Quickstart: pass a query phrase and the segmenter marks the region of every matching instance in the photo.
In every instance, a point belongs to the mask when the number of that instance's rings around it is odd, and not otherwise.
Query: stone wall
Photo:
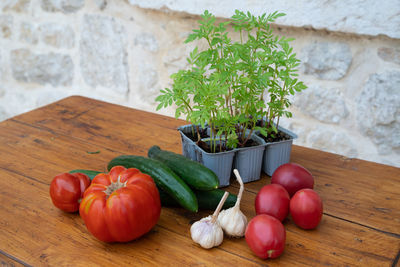
[[[223,20],[233,14],[235,8],[259,13],[280,10],[288,15],[279,19],[274,27],[276,34],[297,38],[292,44],[302,62],[300,77],[310,88],[293,98],[293,119],[283,121],[283,125],[300,135],[294,143],[349,156],[384,163],[400,167],[400,2],[394,0],[381,3],[369,0],[354,0],[344,8],[341,1],[296,1],[297,5],[293,6],[292,1],[210,1],[198,1],[192,6],[191,1],[175,0],[167,1],[121,0],[1,0],[0,5],[0,121],[65,97],[77,94],[153,112],[156,106],[154,99],[160,90],[170,85],[169,75],[186,66],[186,57],[195,44],[183,45],[185,38],[197,24],[198,16],[206,7]],[[158,111],[162,114],[173,116],[173,108]]]

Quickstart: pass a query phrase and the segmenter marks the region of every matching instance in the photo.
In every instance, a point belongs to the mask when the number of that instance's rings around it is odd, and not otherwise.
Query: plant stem
[[[188,111],[187,113],[193,112],[192,111],[192,108],[191,107],[187,101],[185,99],[181,98],[181,99],[184,103],[187,108],[187,112]]]
[[[220,144],[219,143],[220,151],[221,153],[222,149],[222,138],[221,134],[219,138]]]
[[[234,169],[233,171],[236,177],[238,182],[240,185],[239,194],[238,192],[237,200],[235,204],[235,208],[240,208],[240,204],[242,196],[244,189],[244,185],[241,177],[237,169]]]
[[[284,101],[284,97],[286,94],[286,83],[285,81],[282,89],[282,92],[280,102],[280,107],[281,111],[283,109]],[[278,114],[277,122],[276,126],[277,128],[279,124],[279,120],[281,115]]]
[[[249,139],[250,139],[251,135],[253,132],[253,127],[250,131],[249,135],[247,136],[243,143],[243,147]]]
[[[229,194],[228,192],[225,192],[218,205],[212,216],[211,223],[215,223],[216,219],[217,221],[218,215]]]
[[[201,139],[199,127],[200,126],[196,125],[196,128],[198,139],[196,143],[198,144],[199,143]]]

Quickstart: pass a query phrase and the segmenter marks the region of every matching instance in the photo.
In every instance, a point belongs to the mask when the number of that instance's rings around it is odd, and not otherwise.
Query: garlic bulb
[[[218,246],[222,243],[223,239],[223,232],[219,223],[217,219],[219,212],[223,205],[229,193],[226,191],[222,198],[213,215],[203,218],[199,221],[195,222],[191,227],[190,230],[193,241],[199,244],[204,248],[209,249],[213,247]]]
[[[209,249],[213,247],[218,246],[222,243],[223,239],[223,232],[218,222],[219,221],[212,222],[212,216],[210,216],[203,218],[199,221],[195,222],[191,227],[190,232],[191,230],[191,236],[194,241],[199,244],[204,248]]]
[[[240,209],[240,203],[242,195],[244,190],[244,186],[241,178],[237,169],[234,169],[234,173],[240,185],[239,193],[234,207],[221,211],[218,217],[218,220],[224,232],[228,235],[234,237],[244,237],[245,231],[247,224],[247,218]]]

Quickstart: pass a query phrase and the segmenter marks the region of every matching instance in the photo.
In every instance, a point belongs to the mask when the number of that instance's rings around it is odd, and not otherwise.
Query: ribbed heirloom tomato
[[[108,174],[104,173],[98,174],[93,180],[91,185],[85,192],[79,210],[88,230],[98,239],[105,242],[127,242],[137,238],[143,235],[152,229],[159,219],[161,208],[159,193],[153,180],[149,175],[141,173],[138,169],[132,168],[127,169],[121,166],[114,166]]]

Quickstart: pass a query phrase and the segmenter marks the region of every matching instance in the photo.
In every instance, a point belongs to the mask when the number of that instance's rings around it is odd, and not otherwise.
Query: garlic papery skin
[[[190,230],[192,239],[197,243],[204,248],[209,249],[213,247],[218,246],[222,243],[223,239],[223,231],[218,222],[219,221],[211,222],[212,217],[211,215],[207,217],[200,220],[196,222],[192,225]]]
[[[209,249],[213,247],[218,246],[222,243],[223,239],[223,231],[217,219],[220,211],[225,201],[229,194],[226,191],[212,216],[211,215],[207,217],[201,219],[201,220],[194,223],[193,224],[190,229],[191,236],[193,241],[197,243],[204,248]]]
[[[228,236],[237,237],[242,237],[245,235],[245,231],[247,224],[247,218],[241,211],[238,207],[234,206],[234,207],[221,211],[218,217],[218,220],[223,230]]]
[[[218,217],[218,220],[223,230],[228,236],[237,237],[242,237],[245,235],[245,231],[247,224],[247,218],[240,209],[240,203],[242,195],[244,190],[244,186],[241,178],[238,171],[234,168],[234,173],[240,185],[238,197],[234,207],[221,211]]]

